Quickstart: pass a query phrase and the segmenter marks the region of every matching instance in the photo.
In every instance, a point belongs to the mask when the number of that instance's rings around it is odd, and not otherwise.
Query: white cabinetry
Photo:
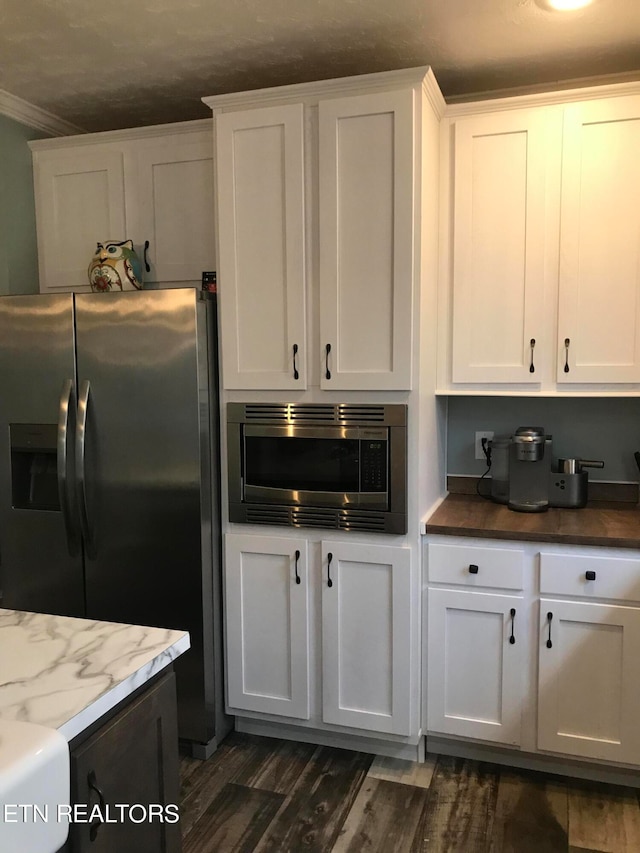
[[[522,588],[523,551],[512,548],[487,548],[438,544],[430,544],[428,548],[429,587],[428,592],[428,731],[480,739],[510,745],[520,745],[522,708],[525,686],[522,665],[529,648]],[[444,588],[433,584],[456,585],[456,589]],[[504,592],[490,592],[491,587],[501,588]]]
[[[379,733],[409,735],[417,722],[412,707],[417,672],[414,607],[416,580],[411,568],[410,549],[324,540],[318,545],[303,539],[229,533],[225,537],[225,585],[228,706],[230,713],[255,712],[305,720]],[[322,651],[322,708],[309,709],[310,635],[314,632]],[[322,623],[313,626],[309,601],[319,593],[321,588]],[[310,550],[317,554],[316,560],[306,558]]]
[[[433,102],[440,96],[431,73],[423,68],[208,98],[215,121],[220,305],[223,334],[223,386],[227,389],[305,389],[308,383],[329,390],[411,390],[414,302],[420,277],[421,141],[423,113],[434,111],[424,92],[430,88]],[[305,328],[305,301],[310,305],[311,328]]]
[[[32,142],[40,281],[40,291],[88,291],[87,269],[98,241],[131,239],[142,259],[146,239],[150,244],[147,258],[152,270],[144,275],[147,282],[199,283],[203,270],[215,269],[213,210],[213,173],[210,126],[206,121]]]
[[[571,103],[567,97],[517,99],[528,107],[514,110],[514,99],[504,101],[504,110],[495,102],[453,107],[443,129],[443,166],[449,165],[454,190],[445,205],[445,244],[449,248],[443,264],[439,388],[462,393],[481,388],[485,390],[555,393],[585,392],[622,393],[637,389],[640,378],[640,197],[640,95],[617,96],[612,86],[610,97],[585,94],[583,101]]]
[[[565,108],[563,143],[557,379],[559,383],[569,382],[640,383],[640,190],[640,95],[570,105]]]
[[[425,550],[428,571],[427,728],[432,737],[452,736],[519,748],[524,754],[546,753],[548,761],[573,758],[640,767],[640,682],[636,674],[640,652],[640,556],[637,552],[591,547],[561,546],[455,539],[451,537],[430,537]]]
[[[216,119],[216,152],[219,268],[223,381],[225,388],[248,389],[262,388],[281,389],[306,389],[305,267],[303,106],[299,103],[280,106],[221,114]]]
[[[538,701],[538,748],[582,757],[640,764],[640,681],[636,675],[640,652],[640,559],[634,559],[541,553],[541,586]],[[587,599],[622,599],[626,606]],[[568,595],[574,596],[580,600],[565,600]]]

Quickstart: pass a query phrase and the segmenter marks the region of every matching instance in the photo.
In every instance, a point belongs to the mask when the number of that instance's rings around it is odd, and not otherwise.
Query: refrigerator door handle
[[[94,556],[94,552],[88,514],[86,494],[85,461],[86,430],[90,391],[90,380],[83,380],[80,385],[80,390],[78,402],[76,429],[75,461],[76,494],[78,504],[81,530],[88,556]]]
[[[65,528],[68,552],[71,557],[75,557],[79,550],[79,539],[78,532],[73,523],[68,480],[68,460],[67,447],[70,410],[75,409],[75,394],[74,385],[71,379],[64,380],[59,403],[59,411],[57,431],[57,476],[59,501]]]

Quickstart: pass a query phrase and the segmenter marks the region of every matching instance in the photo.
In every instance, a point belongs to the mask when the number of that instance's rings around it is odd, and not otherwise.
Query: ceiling
[[[446,98],[518,87],[554,87],[561,81],[621,74],[625,79],[640,79],[640,0],[597,0],[583,10],[566,13],[544,11],[534,0],[107,0],[2,0],[0,7],[0,89],[85,130],[96,131],[207,117],[210,113],[199,98],[220,93],[431,64]]]

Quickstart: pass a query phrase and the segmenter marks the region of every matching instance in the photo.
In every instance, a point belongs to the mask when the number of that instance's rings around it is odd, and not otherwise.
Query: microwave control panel
[[[360,488],[361,492],[387,492],[387,442],[382,440],[360,440],[360,473],[361,479]]]

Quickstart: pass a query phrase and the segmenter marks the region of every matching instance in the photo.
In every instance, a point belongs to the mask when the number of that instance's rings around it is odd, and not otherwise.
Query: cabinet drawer
[[[568,554],[540,553],[540,590],[542,594],[616,599],[626,601],[640,602],[640,559],[622,558],[606,556],[591,556]]]
[[[428,545],[428,577],[430,583],[461,584],[466,586],[493,587],[518,590],[523,589],[523,551],[518,549],[438,544],[433,543]]]

